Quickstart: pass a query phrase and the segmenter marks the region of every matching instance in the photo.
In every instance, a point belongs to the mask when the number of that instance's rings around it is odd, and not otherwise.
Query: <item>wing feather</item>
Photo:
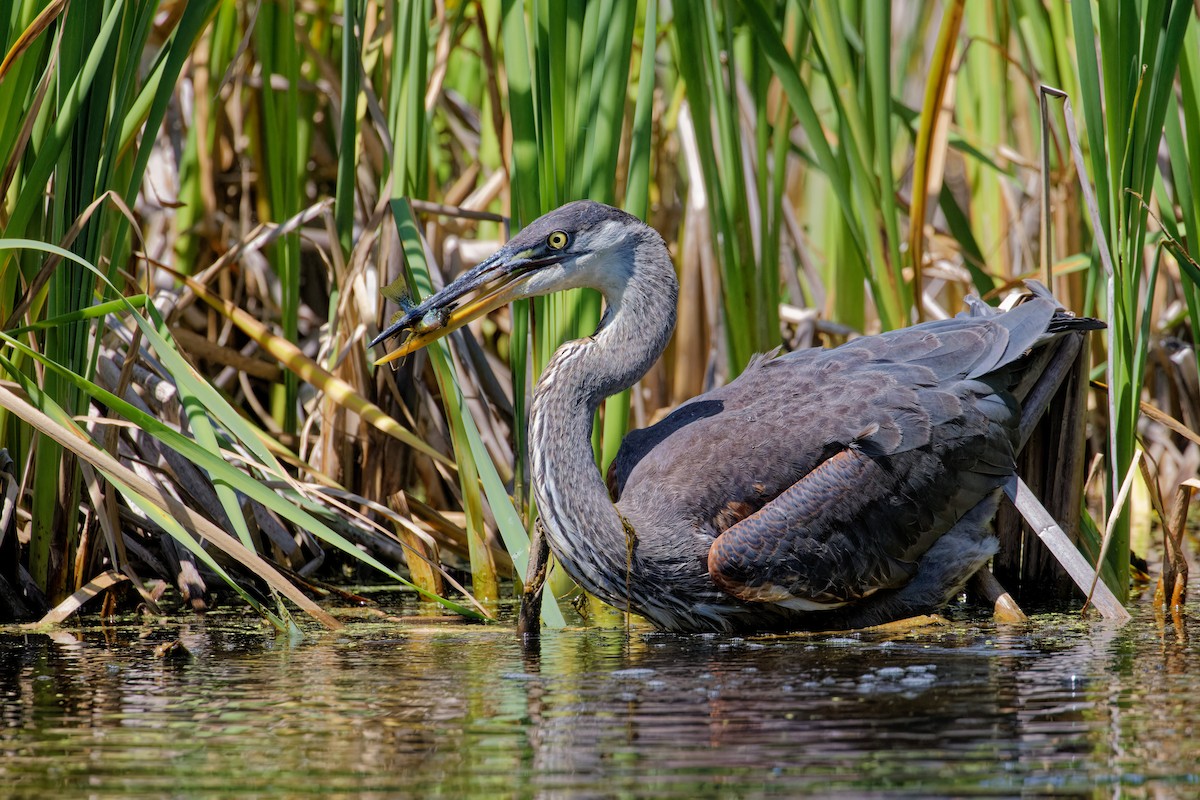
[[[656,426],[629,435],[610,471],[610,484],[622,512],[645,522],[638,528],[643,547],[654,547],[652,529],[683,521],[708,542],[708,572],[719,586],[742,599],[808,608],[836,606],[909,581],[916,558],[1012,472],[1018,406],[1007,390],[1013,381],[1010,368],[1035,343],[1053,311],[1051,304],[1034,300],[1031,311],[951,319],[855,341],[833,350],[805,350],[755,362],[736,381],[685,403]]]

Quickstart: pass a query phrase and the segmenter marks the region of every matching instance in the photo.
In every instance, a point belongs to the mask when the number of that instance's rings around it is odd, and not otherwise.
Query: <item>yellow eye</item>
[[[546,242],[548,247],[553,250],[562,250],[568,243],[568,235],[562,231],[553,231],[547,238]]]

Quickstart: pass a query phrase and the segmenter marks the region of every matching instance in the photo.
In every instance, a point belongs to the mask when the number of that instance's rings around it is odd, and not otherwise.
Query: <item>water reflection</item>
[[[1194,702],[1200,671],[1194,610],[1180,629],[1143,617],[1122,629],[1057,616],[1017,629],[965,622],[906,634],[739,638],[590,630],[547,633],[538,652],[522,652],[509,629],[440,624],[360,624],[292,646],[253,622],[215,615],[160,624],[47,635],[0,634],[0,793],[18,797],[225,794],[404,796],[735,796],[1056,795],[1157,796],[1200,792],[1197,739],[1200,717]],[[161,657],[161,644],[178,638],[191,657]]]

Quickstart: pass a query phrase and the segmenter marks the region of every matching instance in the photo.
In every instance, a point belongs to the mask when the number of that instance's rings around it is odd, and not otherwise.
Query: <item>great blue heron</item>
[[[410,331],[398,349],[376,363],[400,357],[513,300],[583,286],[601,291],[607,307],[594,335],[566,343],[555,352],[532,393],[529,440],[534,496],[549,544],[562,567],[585,589],[619,608],[631,610],[666,630],[687,631],[863,626],[936,610],[953,597],[998,548],[990,527],[1001,484],[1013,473],[1020,407],[1013,389],[1043,362],[1027,355],[1063,332],[1103,326],[1061,313],[1047,291],[1005,313],[975,302],[970,315],[857,339],[834,349],[810,349],[755,360],[734,382],[687,401],[659,423],[625,438],[605,483],[594,461],[590,437],[594,415],[603,399],[636,383],[662,354],[676,323],[677,279],[661,235],[632,215],[593,201],[572,202],[534,221],[497,252],[406,313],[370,344]]]

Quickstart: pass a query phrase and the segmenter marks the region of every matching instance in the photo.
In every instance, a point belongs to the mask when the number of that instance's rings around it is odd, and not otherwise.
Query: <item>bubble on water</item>
[[[612,672],[611,676],[618,679],[627,680],[643,679],[651,676],[655,674],[656,670],[652,668],[627,668]]]
[[[936,677],[925,673],[919,674],[907,675],[899,680],[899,685],[912,688],[920,687],[923,688],[931,685],[936,681]]]

